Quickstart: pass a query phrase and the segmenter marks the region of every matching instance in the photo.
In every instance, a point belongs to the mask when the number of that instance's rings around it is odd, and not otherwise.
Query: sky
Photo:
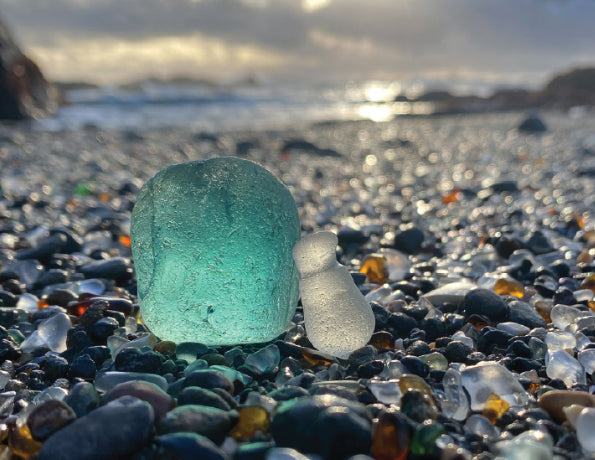
[[[224,80],[237,80],[249,76],[281,80],[310,81],[377,79],[386,80],[420,78],[498,82],[536,86],[553,73],[580,65],[595,65],[595,1],[591,0],[0,0],[0,16],[12,29],[23,50],[35,60],[50,79],[64,81],[84,80],[99,83],[123,82],[150,76],[162,78],[185,76]]]

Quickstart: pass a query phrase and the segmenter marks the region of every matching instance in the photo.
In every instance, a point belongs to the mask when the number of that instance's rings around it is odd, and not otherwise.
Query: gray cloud
[[[59,36],[75,39],[110,37],[125,40],[138,40],[162,36],[183,36],[196,32],[233,44],[251,44],[281,53],[292,58],[296,69],[305,66],[310,70],[351,74],[381,72],[399,74],[458,69],[479,73],[546,72],[581,61],[595,60],[595,29],[591,26],[595,13],[595,3],[588,0],[400,0],[334,0],[325,8],[305,14],[297,0],[272,0],[257,2],[237,0],[51,0],[0,0],[0,13],[6,17],[26,46],[51,45]],[[358,51],[312,39],[313,36],[330,37],[348,44],[368,43]]]

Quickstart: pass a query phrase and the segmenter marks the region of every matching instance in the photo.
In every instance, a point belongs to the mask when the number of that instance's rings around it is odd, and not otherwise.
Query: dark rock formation
[[[10,31],[0,19],[0,119],[17,120],[31,118],[41,118],[51,113],[57,108],[58,92],[52,85],[47,82],[38,66],[33,61],[23,54],[15,42]]]
[[[434,114],[461,113],[477,113],[481,112],[544,109],[567,110],[575,106],[595,107],[595,68],[579,68],[554,77],[539,91],[530,91],[523,89],[503,89],[486,98],[472,95],[464,96],[453,95],[446,91],[429,91],[412,100],[399,96],[395,101],[424,102],[434,103]]]

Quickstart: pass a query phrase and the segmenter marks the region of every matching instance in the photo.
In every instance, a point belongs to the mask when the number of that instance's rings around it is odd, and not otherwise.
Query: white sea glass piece
[[[375,319],[369,304],[354,283],[346,267],[339,264],[336,259],[337,236],[327,230],[306,236],[296,243],[293,250],[293,256],[300,275],[299,288],[303,306],[305,327],[309,340],[319,350],[341,358],[347,358],[353,351],[366,345],[374,331]]]

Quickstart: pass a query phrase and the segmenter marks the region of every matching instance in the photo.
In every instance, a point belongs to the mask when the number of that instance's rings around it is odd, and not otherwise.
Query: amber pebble
[[[456,189],[446,195],[442,196],[442,201],[444,204],[455,203],[459,201],[461,195],[460,191]]]
[[[320,365],[329,366],[335,361],[334,357],[332,356],[310,348],[303,347],[301,351],[306,365],[312,367]]]
[[[577,261],[578,263],[582,263],[589,264],[593,262],[593,257],[590,250],[586,249],[585,248],[577,257]]]
[[[385,283],[388,279],[388,270],[386,258],[380,254],[371,254],[366,256],[362,262],[360,269],[360,273],[364,273],[370,282],[380,284]]]
[[[122,245],[126,247],[130,247],[131,245],[131,240],[130,236],[126,235],[120,235],[119,237],[119,241]]]
[[[14,454],[23,458],[24,460],[28,460],[38,453],[42,445],[41,443],[33,439],[27,424],[23,424],[22,426],[13,428],[9,430],[8,441],[8,445]]]
[[[581,240],[587,243],[589,247],[593,247],[595,244],[595,230],[588,230],[584,232],[582,237]]]
[[[403,374],[398,380],[399,387],[403,395],[410,390],[418,390],[433,399],[433,393],[431,387],[425,382],[423,378],[413,374]]]
[[[490,320],[486,317],[481,315],[475,314],[471,314],[467,320],[467,322],[471,324],[475,327],[480,330],[487,326],[492,326],[492,324]]]
[[[98,301],[106,301],[109,305],[108,309],[120,312],[127,316],[131,314],[133,310],[133,306],[132,302],[126,299],[115,297],[92,297],[69,305],[67,311],[70,314],[81,317],[90,305]]]
[[[235,440],[252,439],[258,433],[256,432],[266,433],[270,426],[270,418],[268,412],[263,408],[259,406],[245,406],[237,409],[239,416],[239,420],[235,427],[231,430],[230,434]]]
[[[538,402],[542,409],[546,410],[556,422],[561,423],[566,420],[566,415],[563,410],[563,408],[575,404],[587,407],[595,407],[595,397],[589,393],[582,391],[560,390],[551,390],[539,397]]]
[[[76,419],[76,415],[70,407],[62,401],[56,400],[48,400],[34,408],[27,418],[27,422],[32,438],[38,441],[43,441],[58,430]]]
[[[49,304],[46,299],[39,299],[37,303],[37,309],[40,310],[48,307],[49,305]]]
[[[160,353],[165,356],[169,356],[174,354],[176,350],[176,343],[172,341],[161,341],[156,344],[153,348],[153,350]]]
[[[546,302],[541,301],[537,301],[534,306],[537,312],[548,324],[551,323],[551,319],[550,315],[551,309],[553,307]]]
[[[105,192],[101,192],[98,197],[99,201],[104,202],[109,202],[111,198],[109,194]]]
[[[542,384],[533,382],[529,384],[528,390],[529,392],[533,392],[540,388],[541,385]]]
[[[375,347],[376,349],[381,350],[392,349],[394,344],[394,340],[393,335],[386,331],[380,331],[372,334],[370,339],[369,344]]]
[[[501,399],[497,394],[491,393],[487,399],[483,410],[482,415],[489,419],[492,424],[496,424],[497,420],[506,412],[510,409],[510,404],[504,400]]]
[[[595,292],[595,274],[591,274],[583,280],[580,286],[581,289],[589,289]]]
[[[497,280],[493,288],[494,292],[500,295],[506,295],[513,296],[518,298],[522,298],[524,294],[524,288],[522,284],[516,280],[509,277],[501,278]]]
[[[409,424],[401,413],[394,409],[389,409],[381,414],[374,429],[371,452],[374,459],[379,460],[406,460],[409,451],[410,433]]]

